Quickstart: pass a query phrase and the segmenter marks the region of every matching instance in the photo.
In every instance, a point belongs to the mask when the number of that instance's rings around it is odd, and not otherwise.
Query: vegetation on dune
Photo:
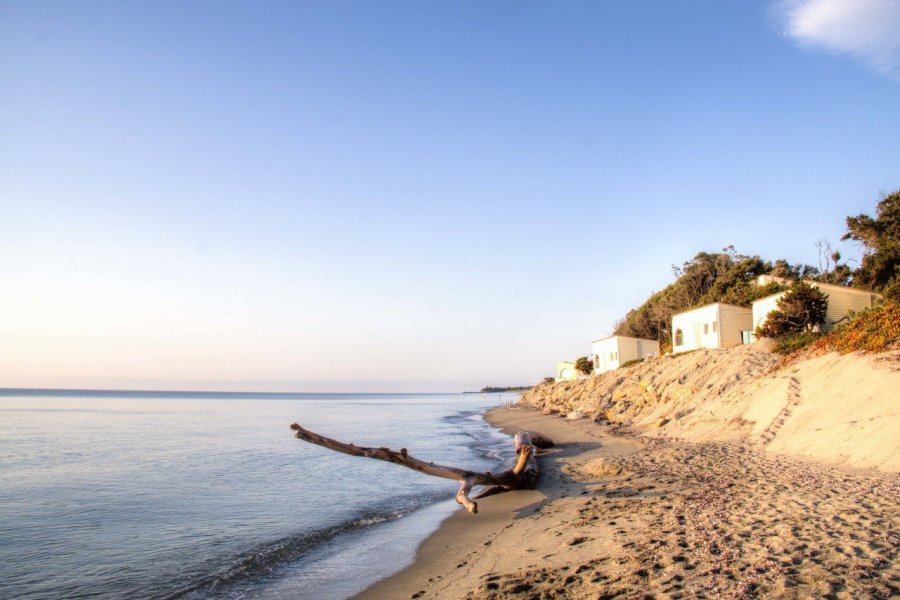
[[[804,351],[819,352],[835,351],[845,353],[856,351],[873,352],[880,352],[893,348],[900,347],[900,303],[891,300],[887,300],[875,307],[850,316],[849,320],[827,334],[814,331],[806,331],[784,335],[775,339],[776,344],[775,351],[786,356],[786,360],[790,362],[804,355]]]
[[[701,252],[681,267],[673,266],[676,281],[653,295],[639,307],[628,312],[625,318],[616,325],[614,334],[659,340],[663,353],[671,349],[671,319],[674,314],[709,303],[720,302],[749,307],[752,301],[783,290],[785,286],[776,282],[758,287],[755,282],[759,275],[770,274],[792,279],[818,271],[809,265],[791,265],[782,259],[773,263],[765,261],[758,256],[748,256],[737,253],[732,245],[718,253]]]
[[[824,323],[828,306],[827,295],[802,280],[794,283],[776,303],[777,308],[769,313],[762,327],[757,328],[757,334],[762,337],[779,338],[786,335],[807,332]]]
[[[860,266],[854,270],[838,263],[840,256],[838,252],[833,253],[835,268],[833,272],[841,275],[825,280],[834,283],[849,283],[855,287],[876,291],[884,295],[885,300],[882,304],[856,315],[827,335],[820,334],[790,326],[784,327],[785,317],[774,312],[765,325],[758,333],[777,339],[777,351],[783,354],[795,353],[807,347],[821,351],[833,350],[843,353],[854,351],[883,351],[900,343],[900,190],[883,197],[877,206],[875,217],[863,214],[846,218],[847,232],[841,239],[859,242],[863,247],[863,256]],[[835,281],[843,278],[850,281]],[[807,292],[807,302],[811,301]]]
[[[671,350],[671,319],[674,314],[711,303],[720,302],[747,307],[755,300],[788,289],[784,284],[776,283],[759,286],[755,284],[759,275],[772,275],[789,281],[810,280],[872,290],[900,303],[900,189],[883,197],[877,206],[875,217],[863,214],[846,218],[847,232],[841,240],[854,240],[863,246],[863,257],[858,268],[852,269],[828,241],[823,239],[816,242],[819,258],[818,267],[804,264],[791,264],[784,258],[771,262],[758,257],[739,254],[730,245],[718,253],[701,252],[680,267],[672,266],[676,279],[672,284],[653,294],[640,306],[630,311],[615,327],[614,334],[658,340],[663,353]],[[781,335],[795,336],[794,342],[814,337],[789,327]]]
[[[858,351],[880,352],[900,344],[900,303],[888,300],[878,306],[855,315],[846,323],[815,342],[813,348],[823,350],[833,350],[843,353]]]
[[[775,339],[776,344],[774,350],[777,353],[783,355],[789,355],[806,348],[822,338],[826,334],[816,331],[803,331],[798,333],[788,334]]]

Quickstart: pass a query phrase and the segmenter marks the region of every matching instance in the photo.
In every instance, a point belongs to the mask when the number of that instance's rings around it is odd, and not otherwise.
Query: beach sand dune
[[[832,352],[782,365],[780,357],[769,350],[769,345],[763,342],[725,350],[701,350],[663,357],[582,380],[538,386],[523,396],[522,404],[563,414],[574,412],[632,429],[645,436],[675,438],[695,442],[738,441],[776,453],[858,468],[875,467],[882,471],[900,472],[900,349],[879,354],[841,354]]]
[[[363,592],[358,598],[528,598],[737,598],[760,597],[799,598],[887,598],[900,596],[898,556],[900,549],[900,478],[895,474],[833,466],[772,453],[739,441],[695,442],[663,438],[640,438],[586,420],[572,421],[525,408],[493,410],[488,419],[507,430],[531,429],[543,432],[561,444],[539,458],[545,470],[539,490],[509,493],[482,500],[479,515],[455,514],[420,547],[416,564]]]

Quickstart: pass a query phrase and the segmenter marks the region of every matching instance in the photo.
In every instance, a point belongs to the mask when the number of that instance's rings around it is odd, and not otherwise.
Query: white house
[[[672,315],[673,349],[674,353],[702,348],[727,348],[742,344],[742,331],[752,330],[753,316],[752,309],[721,303],[715,303]]]
[[[556,373],[556,381],[570,380],[578,379],[578,373],[575,368],[575,363],[573,362],[559,361],[561,362],[557,362]]]
[[[846,318],[851,311],[857,312],[872,307],[880,295],[869,291],[831,284],[812,281],[806,282],[827,295],[828,306],[825,321],[822,326],[823,331],[829,331]],[[770,312],[777,309],[777,301],[787,292],[783,291],[757,300],[752,303],[752,317],[754,329],[764,324],[767,317]]]
[[[616,335],[592,341],[592,350],[594,369],[594,373],[601,373],[615,369],[625,362],[659,355],[659,342],[654,340]]]

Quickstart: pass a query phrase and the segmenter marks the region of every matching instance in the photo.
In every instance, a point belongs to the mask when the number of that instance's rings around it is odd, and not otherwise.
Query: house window
[[[593,361],[594,367],[595,369],[599,369],[600,366],[599,361],[599,357],[596,353],[593,357]]]
[[[676,329],[675,334],[675,343],[674,341],[675,346],[680,346],[684,345],[684,336],[683,331],[679,328],[680,329]]]
[[[704,335],[708,334],[709,332],[709,325],[708,323],[704,323],[703,326],[703,331]]]
[[[718,331],[718,329],[717,325],[718,325],[717,321],[713,321],[712,324],[712,330],[714,333]]]

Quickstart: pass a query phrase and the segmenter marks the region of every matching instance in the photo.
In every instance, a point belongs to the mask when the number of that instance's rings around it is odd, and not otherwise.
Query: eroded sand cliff
[[[829,353],[780,366],[780,358],[761,343],[724,350],[704,350],[653,359],[586,379],[540,385],[523,396],[522,403],[542,410],[626,426],[645,436],[672,437],[694,442],[741,440],[773,452],[816,459],[857,468],[874,467],[887,472],[900,472],[900,352],[896,351],[875,355]]]

